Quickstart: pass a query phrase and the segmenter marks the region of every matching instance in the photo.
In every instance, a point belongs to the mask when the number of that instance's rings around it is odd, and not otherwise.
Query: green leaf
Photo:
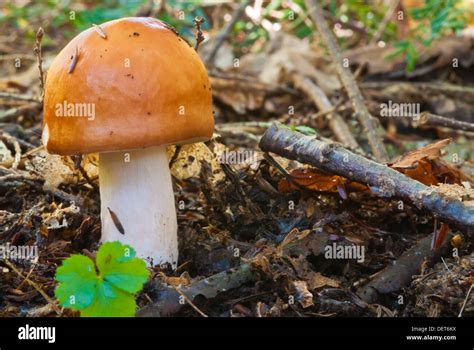
[[[89,258],[83,255],[73,255],[63,262],[62,266],[57,269],[55,277],[59,284],[55,290],[56,297],[63,306],[68,307],[74,310],[79,310],[88,306],[92,303],[95,297],[96,290],[97,278],[93,261]]]
[[[129,246],[120,244],[119,242],[107,242],[102,245],[97,254],[96,261],[99,271],[104,280],[108,282],[117,288],[129,293],[135,293],[142,289],[144,283],[148,280],[149,274],[144,260],[135,257],[135,252],[133,248]]]
[[[124,292],[114,287],[106,281],[98,281],[96,288],[96,297],[93,303],[88,307],[82,310],[81,311],[81,317],[131,317],[135,315],[136,307],[136,303],[135,298],[132,294]]]
[[[135,257],[136,253],[132,247],[116,242],[107,242],[100,247],[96,256],[96,266],[90,258],[83,255],[74,255],[63,261],[62,265],[56,271],[56,279],[59,283],[54,293],[61,304],[72,309],[81,311],[81,316],[111,317],[116,316],[134,316],[136,308],[135,294],[142,289],[149,276],[145,260]]]
[[[296,126],[292,126],[291,129],[298,132],[302,133],[306,135],[315,135],[316,133],[315,129],[312,128],[308,126],[303,125],[300,125]]]

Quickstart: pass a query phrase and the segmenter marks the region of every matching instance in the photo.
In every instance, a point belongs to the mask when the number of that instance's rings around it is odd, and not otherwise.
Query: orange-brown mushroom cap
[[[214,128],[211,87],[205,67],[194,49],[164,23],[154,18],[124,18],[104,23],[98,28],[91,28],[77,35],[55,58],[47,74],[44,103],[43,143],[50,153],[66,155],[116,151],[171,144],[190,143],[210,139]]]

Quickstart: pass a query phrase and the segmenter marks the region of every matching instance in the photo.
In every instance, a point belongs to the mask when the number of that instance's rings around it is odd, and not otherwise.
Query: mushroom
[[[119,241],[132,246],[140,257],[152,259],[153,264],[170,264],[175,269],[178,257],[177,222],[172,183],[166,149],[167,145],[192,143],[211,139],[214,127],[210,82],[205,67],[196,52],[168,24],[153,18],[136,18],[132,17],[111,21],[84,31],[70,41],[54,60],[48,72],[45,87],[43,133],[41,138],[48,153],[63,155],[76,155],[99,152],[99,176],[101,203],[102,241]]]

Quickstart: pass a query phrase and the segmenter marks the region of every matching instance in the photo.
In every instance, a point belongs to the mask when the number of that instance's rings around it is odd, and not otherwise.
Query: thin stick
[[[215,41],[214,40],[214,45],[211,49],[209,55],[206,57],[205,62],[206,66],[212,63],[221,45],[225,42],[229,35],[232,29],[244,12],[245,9],[249,2],[249,0],[244,0],[239,6],[234,13],[231,19],[222,30],[218,35]]]
[[[329,28],[325,20],[322,12],[315,0],[306,0],[307,8],[309,9],[311,16],[321,35],[322,39],[329,51],[335,63],[338,74],[345,88],[352,103],[355,113],[363,127],[364,131],[367,135],[369,144],[374,155],[379,162],[388,162],[388,156],[377,129],[376,120],[371,115],[364,103],[364,100],[358,86],[352,76],[350,69],[343,65],[343,57],[337,45],[335,37]]]
[[[40,76],[39,77],[40,81],[41,93],[41,101],[43,101],[44,97],[44,74],[42,66],[43,61],[42,54],[42,49],[41,45],[44,32],[42,27],[40,27],[37,32],[36,35],[36,39],[34,51],[35,55],[37,58],[38,68]]]
[[[193,22],[196,28],[196,41],[194,49],[197,52],[201,42],[204,41],[204,36],[201,30],[201,25],[206,21],[202,18],[197,16],[193,20]]]
[[[27,277],[23,276],[23,274],[7,259],[3,259],[4,263],[10,268],[18,275],[22,278],[31,286],[40,293],[47,302],[51,305],[53,309],[58,315],[62,313],[61,312],[54,301],[45,293],[39,285],[32,281]]]
[[[17,100],[30,102],[41,103],[41,101],[36,98],[23,95],[19,94],[4,92],[0,92],[0,98],[12,99]]]
[[[309,164],[329,173],[339,175],[355,181],[369,185],[380,195],[387,198],[401,198],[413,203],[416,207],[430,211],[444,222],[451,223],[463,231],[474,230],[474,207],[466,204],[459,200],[447,197],[433,188],[427,186],[389,167],[370,160],[354,153],[337,144],[332,144],[292,131],[287,127],[275,124],[261,137],[260,148],[266,152],[273,152],[290,159]]]
[[[379,26],[377,31],[373,36],[369,42],[368,46],[370,46],[376,44],[380,39],[385,31],[386,28],[388,24],[391,20],[395,11],[399,5],[399,0],[391,0],[390,6],[389,7],[382,21]],[[354,74],[354,78],[357,79],[361,72],[363,67],[367,62],[368,61],[364,60],[359,65]]]
[[[413,122],[414,126],[417,127],[422,125],[433,126],[444,127],[456,130],[461,130],[465,131],[474,132],[474,124],[468,122],[460,121],[454,119],[448,118],[430,113],[425,111],[420,114],[419,120]]]
[[[296,87],[300,89],[308,95],[319,109],[324,111],[334,108],[328,98],[322,90],[308,78],[297,74],[292,77]],[[331,113],[328,118],[330,128],[336,137],[343,145],[352,149],[360,148],[357,142],[343,118],[338,113]]]
[[[471,292],[473,288],[474,284],[471,284],[471,285],[469,289],[467,294],[460,311],[458,317],[462,317],[462,314],[465,307],[467,303],[467,301]]]
[[[455,94],[461,94],[474,95],[474,88],[470,86],[464,86],[442,82],[417,82],[395,81],[379,81],[375,82],[365,82],[361,83],[362,89],[374,89],[379,90],[388,87],[392,87],[396,86],[401,89],[405,89],[405,86],[409,87],[414,86],[420,89],[424,89],[439,92]]]
[[[208,316],[197,307],[182,291],[177,287],[173,285],[172,286],[186,301],[195,311],[199,313],[202,317],[207,318]]]
[[[181,145],[177,145],[175,149],[175,151],[169,163],[169,167],[171,168],[174,163],[175,163],[179,156],[179,154],[181,150],[182,146]]]

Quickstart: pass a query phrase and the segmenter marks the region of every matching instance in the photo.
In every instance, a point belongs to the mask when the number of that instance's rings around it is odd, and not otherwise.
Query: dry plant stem
[[[196,41],[194,49],[197,52],[201,42],[205,39],[201,30],[201,26],[204,22],[204,19],[200,17],[195,17],[193,20],[193,22],[196,28]]]
[[[27,277],[23,276],[23,275],[8,259],[4,259],[3,262],[19,276],[25,280],[28,284],[41,294],[46,301],[51,305],[55,312],[59,315],[61,314],[61,311],[57,306],[55,302],[46,293],[38,284],[32,281]]]
[[[311,16],[319,31],[322,39],[329,51],[335,63],[338,74],[347,92],[353,106],[355,112],[367,135],[369,144],[374,155],[379,162],[388,162],[388,156],[377,128],[377,120],[372,117],[364,103],[362,95],[353,77],[349,68],[343,66],[343,57],[337,45],[335,37],[329,28],[325,20],[322,12],[315,0],[306,0],[307,8],[309,9]]]
[[[8,109],[4,111],[0,111],[0,121],[7,122],[18,116],[23,115],[29,112],[33,113],[40,110],[42,106],[38,103],[31,103],[33,104],[28,104],[26,105]]]
[[[0,92],[0,98],[3,98],[17,100],[30,102],[41,103],[41,101],[35,98],[19,94],[4,92]]]
[[[202,317],[207,318],[208,316],[203,312],[187,297],[178,287],[173,285],[173,287],[186,301],[195,311],[199,313]]]
[[[463,303],[460,311],[458,315],[458,317],[462,317],[462,314],[469,298],[471,292],[473,288],[474,284],[471,284],[471,285],[468,291],[465,299]]]
[[[376,33],[373,36],[369,42],[368,46],[370,46],[376,44],[381,38],[388,24],[391,20],[393,16],[394,13],[399,5],[399,0],[392,0],[388,9],[383,19],[378,28]],[[354,78],[357,79],[357,78],[360,74],[364,66],[364,65],[368,62],[364,61],[359,64],[359,65],[354,74]]]
[[[419,119],[414,126],[419,126],[423,125],[430,126],[444,127],[456,130],[461,130],[470,132],[474,132],[474,124],[445,117],[433,114],[426,112],[422,112]]]
[[[388,87],[400,86],[400,90],[405,89],[405,86],[415,86],[420,89],[446,93],[453,94],[457,94],[472,95],[469,100],[472,101],[472,96],[474,96],[474,88],[470,86],[464,86],[446,83],[444,82],[417,82],[395,81],[379,81],[377,82],[363,82],[361,85],[363,89],[382,89]]]
[[[380,272],[366,285],[360,288],[357,293],[366,303],[373,303],[377,301],[379,294],[386,294],[398,291],[409,284],[412,280],[412,276],[420,272],[423,261],[427,260],[433,262],[438,259],[442,254],[443,249],[431,250],[432,235],[429,235],[419,241],[411,248],[402,254],[396,261],[396,263],[390,265]],[[449,242],[449,238],[444,242]]]
[[[166,150],[166,146],[160,146],[124,152],[100,153],[99,169],[102,233],[101,241],[119,241],[132,246],[140,257],[153,259],[153,265],[170,263],[173,269],[176,268],[178,258],[177,223],[174,195]],[[110,211],[115,214],[124,230],[124,234],[120,233]]]
[[[41,101],[43,101],[44,97],[44,74],[42,66],[42,60],[43,62],[42,53],[42,48],[41,46],[42,40],[44,33],[43,29],[40,27],[37,32],[36,35],[36,41],[34,51],[37,58],[39,74],[40,74],[39,79],[40,79],[41,95]]]
[[[321,111],[329,110],[333,107],[328,98],[322,90],[308,78],[297,74],[293,78],[296,87],[300,89],[307,94]],[[352,149],[360,148],[344,119],[338,113],[330,113],[328,116],[329,126],[336,137],[343,145]]]
[[[205,65],[207,66],[213,63],[213,61],[218,51],[222,44],[226,41],[232,29],[244,12],[245,9],[249,2],[249,0],[244,0],[239,6],[234,13],[231,19],[221,31],[217,36],[216,41],[215,39],[214,44],[210,50],[209,54],[205,60]]]
[[[260,147],[263,151],[276,153],[284,157],[312,165],[324,171],[369,185],[386,197],[402,198],[415,204],[418,208],[429,210],[443,221],[451,223],[463,230],[474,230],[474,206],[469,206],[458,200],[444,196],[435,190],[417,181],[412,179],[397,171],[388,167],[351,152],[337,144],[330,144],[291,130],[286,127],[273,124],[261,138]]]

